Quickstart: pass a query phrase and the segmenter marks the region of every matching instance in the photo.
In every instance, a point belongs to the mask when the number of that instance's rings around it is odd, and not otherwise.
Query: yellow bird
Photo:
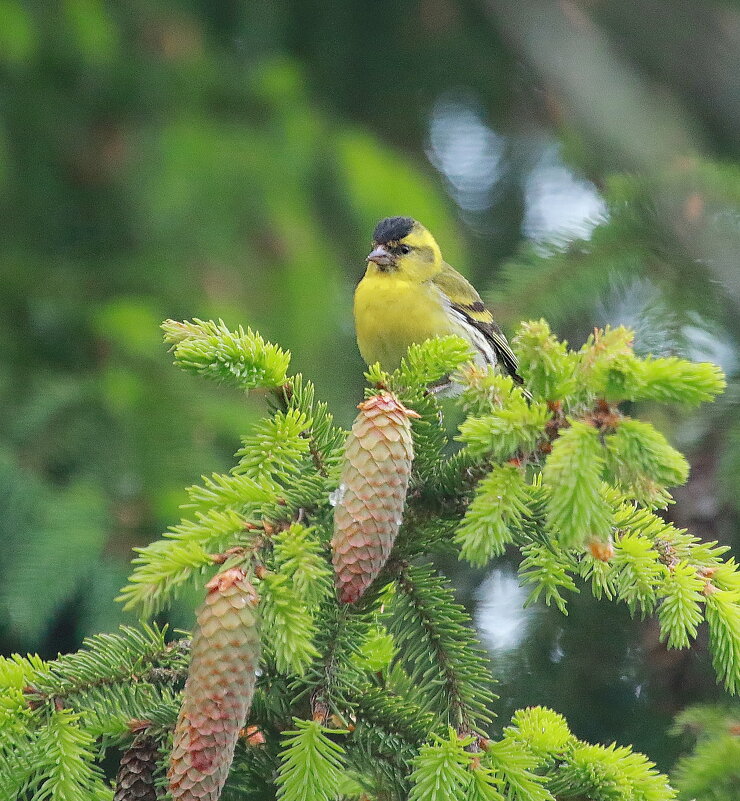
[[[363,358],[369,365],[378,361],[385,370],[390,371],[398,367],[409,346],[432,338],[454,334],[466,339],[473,347],[476,363],[480,365],[499,365],[519,384],[524,382],[517,372],[518,363],[505,337],[473,286],[459,273],[443,260],[439,246],[430,232],[420,223],[409,217],[391,217],[378,222],[373,235],[373,248],[367,259],[367,269],[355,292],[354,314],[358,347]]]

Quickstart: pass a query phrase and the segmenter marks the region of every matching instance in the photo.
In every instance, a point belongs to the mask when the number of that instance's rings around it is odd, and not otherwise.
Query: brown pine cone
[[[155,786],[154,777],[158,753],[158,744],[155,738],[142,731],[134,739],[131,745],[122,755],[116,781],[115,793],[113,801],[158,801],[160,794]]]
[[[413,449],[409,417],[418,417],[416,412],[405,408],[392,393],[383,392],[358,405],[360,412],[355,420],[345,446],[344,463],[334,516],[333,561],[341,601],[347,603],[356,602],[376,577],[387,560],[401,524],[413,456]]]
[[[217,575],[206,585],[208,592],[204,603],[197,611],[197,626],[193,636],[191,661],[183,701],[175,731],[168,775],[173,801],[217,801],[227,778],[240,729],[245,725],[253,695],[260,652],[256,607],[258,602],[257,594],[241,568],[232,568]]]

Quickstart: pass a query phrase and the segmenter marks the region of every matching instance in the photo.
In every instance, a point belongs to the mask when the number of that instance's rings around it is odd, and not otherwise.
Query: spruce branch
[[[521,548],[524,558],[519,567],[519,574],[523,586],[532,585],[532,590],[524,606],[536,603],[541,595],[548,606],[554,603],[563,614],[567,614],[566,600],[560,590],[579,592],[571,574],[576,570],[577,565],[573,556],[559,549],[555,544],[545,545],[538,543],[531,543]]]
[[[657,586],[667,570],[661,562],[659,554],[652,546],[650,540],[637,534],[624,533],[615,541],[614,578],[618,597],[626,603],[632,615],[640,611],[643,617],[653,611],[657,602]]]
[[[344,771],[344,749],[327,736],[345,733],[340,730],[327,729],[318,722],[297,719],[293,720],[297,729],[284,733],[284,745],[281,757],[281,765],[276,781],[278,788],[278,800],[283,801],[333,801]]]
[[[259,587],[264,641],[278,671],[288,674],[302,676],[312,661],[319,656],[314,641],[316,634],[316,619],[321,613],[320,607],[331,591],[331,576],[314,529],[295,523],[273,536],[271,562],[274,572],[261,571]]]
[[[404,738],[382,727],[359,720],[347,744],[347,763],[358,777],[367,793],[372,797],[399,800],[408,798],[410,776],[414,759],[418,753],[417,747],[408,743]]]
[[[177,365],[187,371],[209,378],[230,383],[243,390],[247,390],[263,387],[271,388],[280,386],[285,382],[290,356],[280,348],[267,342],[258,334],[240,327],[234,332],[230,331],[223,322],[203,321],[196,318],[193,322],[168,320],[162,325],[166,341],[171,347]]]
[[[253,508],[258,509],[260,505],[272,501],[277,493],[277,486],[264,477],[262,481],[257,481],[254,477],[233,472],[227,475],[215,473],[210,476],[202,476],[202,485],[194,485],[186,489],[189,501],[182,508],[198,509],[210,512],[215,511],[240,510]]]
[[[52,712],[46,726],[41,729],[36,744],[41,757],[39,761],[46,769],[39,771],[38,783],[35,789],[35,797],[39,799],[59,799],[63,801],[81,801],[85,799],[97,799],[108,798],[108,790],[103,779],[102,772],[95,762],[96,758],[94,738],[82,727],[78,725],[79,715],[63,709]]]
[[[461,424],[458,439],[466,445],[471,455],[480,459],[489,458],[496,461],[508,460],[521,452],[526,453],[534,450],[539,440],[544,438],[545,427],[551,416],[551,412],[545,404],[537,401],[528,402],[521,389],[513,383],[511,378],[507,377],[503,380],[511,383],[511,390],[504,406],[480,417],[470,417]]]
[[[232,508],[197,511],[193,520],[183,519],[180,524],[164,534],[164,539],[157,540],[144,547],[135,549],[134,570],[116,600],[124,603],[124,609],[140,609],[142,617],[150,617],[176,598],[185,586],[192,583],[213,565],[213,554],[235,544],[246,544],[251,539],[247,533],[247,521],[244,515]]]
[[[500,741],[488,744],[485,748],[484,764],[491,769],[506,801],[554,801],[553,795],[545,785],[545,779],[536,772],[539,762],[539,758],[527,748],[526,744],[512,737],[506,737]]]
[[[460,547],[460,557],[474,565],[483,566],[494,556],[500,556],[521,530],[524,519],[532,514],[529,506],[530,494],[521,469],[515,465],[507,464],[494,467],[487,477],[479,482],[475,496],[455,536],[455,541]]]
[[[378,365],[372,366],[365,375],[370,385],[391,390],[403,404],[413,409],[418,416],[412,419],[414,457],[414,472],[412,484],[422,487],[434,480],[444,449],[448,443],[448,437],[440,423],[443,414],[440,403],[434,391],[435,385],[447,386],[451,376],[469,360],[471,353],[469,344],[458,336],[448,336],[428,340],[410,347],[399,368],[391,374],[383,372]],[[367,390],[365,394],[372,394],[373,390]]]
[[[613,524],[612,512],[601,491],[601,478],[605,464],[605,457],[598,430],[593,426],[573,420],[570,427],[563,432],[553,445],[543,471],[543,484],[549,491],[548,514],[548,524],[562,546],[566,548],[578,547],[590,539],[605,540],[609,538]]]
[[[590,393],[591,397],[600,398],[610,403],[637,399],[643,383],[643,377],[639,368],[640,361],[633,351],[633,331],[621,326],[612,329],[608,326],[604,329],[595,329],[578,352],[579,358],[575,374],[576,381]]]
[[[662,598],[658,613],[661,632],[661,641],[666,641],[669,648],[687,648],[696,637],[698,627],[703,619],[702,604],[704,600],[703,591],[706,583],[698,574],[694,567],[684,562],[679,562],[672,567],[670,579],[666,579],[658,592]]]
[[[734,694],[740,690],[740,590],[715,590],[711,585],[705,590],[706,598],[706,617],[709,627],[710,643],[715,671],[723,680],[728,691]]]
[[[541,319],[537,321],[524,322],[512,341],[512,345],[520,359],[520,369],[527,377],[527,387],[534,397],[553,402],[569,399],[577,389],[575,374],[578,362],[576,355],[568,350],[567,343],[558,341],[545,320]]]
[[[710,402],[726,388],[726,379],[720,368],[713,363],[696,363],[674,357],[669,358],[648,358],[641,362],[639,368],[642,386],[637,399],[691,406],[697,406],[702,403]]]
[[[470,767],[473,756],[466,748],[472,744],[475,738],[469,736],[462,739],[454,729],[450,729],[447,738],[438,737],[431,743],[423,745],[414,763],[414,771],[411,777],[413,785],[408,801],[466,801],[469,797],[468,792],[471,782]]]
[[[171,729],[177,718],[181,700],[179,691],[168,684],[139,682],[132,684],[108,684],[99,686],[74,697],[71,701],[74,708],[82,713],[84,720],[84,727],[93,737],[102,738],[111,743],[124,741],[130,732],[132,721],[145,721],[157,733]]]
[[[238,579],[233,586],[209,583],[211,606],[199,612],[197,675],[180,711],[172,773],[186,798],[192,768],[204,797],[255,799],[275,790],[288,801],[369,795],[380,800],[462,798],[472,801],[549,801],[586,796],[597,801],[670,801],[675,794],[649,761],[628,749],[588,745],[574,737],[562,717],[542,707],[518,711],[497,742],[483,738],[493,700],[487,661],[444,576],[408,560],[455,552],[474,565],[484,565],[510,547],[521,550],[520,577],[532,595],[567,612],[567,595],[589,585],[594,597],[626,603],[632,614],[656,613],[668,647],[688,648],[702,619],[708,620],[715,671],[731,692],[740,691],[740,573],[722,545],[706,543],[662,520],[654,511],[670,502],[669,489],[687,479],[687,462],[652,425],[625,415],[619,403],[630,400],[692,404],[713,398],[724,383],[718,368],[676,360],[637,358],[627,329],[596,331],[578,352],[556,339],[544,321],[525,323],[514,340],[531,398],[505,376],[470,365],[468,345],[455,337],[416,344],[393,375],[371,367],[368,379],[413,406],[412,449],[403,456],[411,488],[401,491],[392,524],[404,519],[387,561],[358,604],[341,604],[333,592],[330,548],[333,508],[347,438],[302,376],[286,376],[289,355],[250,331],[199,321],[165,324],[166,335],[182,368],[247,389],[264,386],[272,400],[270,414],[244,437],[231,472],[208,476],[188,491],[189,518],[137,553],[134,572],[120,599],[149,614],[162,609],[188,582],[202,580],[214,564]],[[112,789],[103,786],[91,746],[99,737],[101,754],[112,744],[130,743],[132,719],[140,719],[155,737],[165,739],[175,720],[189,654],[188,643],[167,644],[163,630],[143,627],[87,640],[80,652],[46,663],[35,658],[0,660],[0,795],[11,798],[47,786],[70,798],[111,799]],[[444,428],[448,402],[436,390],[452,381],[460,391],[455,401],[465,415],[455,441]],[[377,463],[379,493],[398,477],[398,453],[385,445]],[[393,428],[369,432],[374,442],[403,435]],[[224,723],[221,687],[227,687],[232,713]],[[206,776],[198,753],[218,764],[215,774]],[[252,579],[260,596],[260,632],[257,623]],[[131,752],[125,764],[152,765]],[[56,762],[34,760],[45,747]],[[364,476],[356,491],[364,494],[369,483]],[[66,760],[70,780],[57,767]],[[236,760],[228,778],[231,747]],[[199,746],[188,739],[198,729]]]
[[[467,341],[458,336],[447,336],[430,339],[425,342],[411,345],[399,368],[389,378],[390,388],[398,390],[402,394],[410,393],[424,394],[428,387],[446,378],[469,361],[472,355],[471,347]],[[374,367],[376,378],[384,378],[375,367]],[[369,374],[369,379],[373,376]]]
[[[277,569],[288,578],[301,602],[311,607],[323,602],[331,591],[331,572],[327,565],[323,546],[318,537],[319,532],[315,528],[293,523],[283,531],[274,535],[272,539],[273,559]]]
[[[398,737],[410,745],[417,746],[424,742],[431,733],[440,733],[440,725],[434,715],[408,699],[408,695],[401,695],[386,686],[375,686],[366,682],[358,686],[356,713],[366,725],[374,726]]]
[[[614,433],[605,436],[607,467],[613,484],[647,508],[665,508],[670,501],[666,488],[684,484],[688,477],[689,466],[685,458],[666,441],[665,437],[648,423],[628,418],[620,420]]]
[[[593,745],[579,742],[570,752],[567,757],[552,773],[549,783],[550,790],[560,796],[583,796],[600,801],[630,801],[636,797],[646,801],[670,801],[676,797],[676,792],[668,784],[667,777],[657,771],[654,764],[644,756],[626,747]]]
[[[563,716],[545,707],[538,706],[518,710],[513,714],[510,725],[504,729],[504,738],[521,743],[540,760],[540,764],[553,765],[556,760],[561,759],[568,749],[575,741],[566,721]]]
[[[287,574],[266,573],[262,578],[259,584],[261,603],[260,607],[265,641],[275,663],[277,670],[285,674],[303,676],[311,662],[320,655],[314,644],[316,632],[314,618],[306,607],[305,601],[293,586]]]
[[[392,634],[412,678],[429,693],[429,702],[436,711],[445,714],[450,725],[463,733],[480,731],[483,724],[490,721],[488,707],[494,698],[488,686],[491,682],[487,667],[487,660],[472,631],[467,628],[469,620],[462,607],[455,603],[453,593],[445,581],[428,567],[404,566],[398,576],[396,590],[389,605],[390,613],[386,616],[388,629]]]
[[[242,439],[242,446],[235,454],[239,461],[233,470],[235,475],[244,475],[258,482],[266,480],[277,483],[288,480],[296,473],[303,462],[303,458],[309,450],[309,442],[303,435],[310,426],[310,418],[301,410],[293,408],[286,411],[278,411],[271,417],[263,420],[256,425],[249,436]]]
[[[301,374],[296,374],[290,378],[283,387],[286,407],[305,416],[311,424],[301,434],[308,439],[310,452],[314,467],[320,475],[329,478],[338,476],[343,444],[346,432],[334,424],[333,418],[325,401],[315,401],[315,388],[312,382],[304,380]]]
[[[740,776],[740,710],[735,706],[718,703],[693,706],[683,710],[677,716],[671,733],[691,739],[693,746],[691,751],[679,759],[672,772],[672,779],[682,798],[713,799],[720,801],[731,801],[735,798]]]
[[[356,662],[361,644],[367,635],[370,625],[367,612],[361,609],[354,609],[346,605],[327,602],[322,609],[315,642],[320,657],[313,662],[306,674],[293,684],[297,692],[295,702],[308,696],[312,718],[325,724],[332,715],[344,725],[348,724],[348,717],[356,702],[360,677]]]
[[[11,749],[0,735],[0,790],[3,798],[14,799],[22,797],[37,799],[59,799],[63,801],[110,801],[111,793],[104,781],[102,771],[96,762],[97,754],[95,739],[82,725],[82,717],[71,709],[54,708],[36,711],[22,735],[13,738]]]
[[[182,641],[166,642],[166,629],[144,624],[137,628],[122,625],[117,634],[99,634],[85,639],[80,650],[48,662],[33,674],[28,692],[29,698],[40,701],[57,699],[70,703],[77,697],[101,687],[117,684],[146,683],[173,683],[183,679],[187,664],[188,643]]]

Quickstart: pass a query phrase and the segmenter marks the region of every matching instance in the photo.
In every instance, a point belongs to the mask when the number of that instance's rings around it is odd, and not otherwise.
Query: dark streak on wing
[[[452,304],[452,308],[464,316],[468,323],[482,333],[489,342],[501,363],[516,383],[523,384],[523,378],[517,373],[518,362],[505,337],[499,326],[494,322],[486,322],[480,321],[471,316],[469,312],[481,312],[485,310],[485,305],[479,300],[470,305]]]

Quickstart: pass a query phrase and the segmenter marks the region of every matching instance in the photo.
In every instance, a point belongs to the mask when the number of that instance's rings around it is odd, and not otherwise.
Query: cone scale
[[[117,777],[113,801],[157,801],[161,797],[155,784],[155,772],[158,754],[158,744],[155,738],[149,736],[145,731],[135,737],[130,747],[123,753]]]
[[[410,417],[418,417],[417,413],[404,407],[396,397],[388,392],[383,392],[359,404],[360,412],[355,420],[345,446],[344,460],[334,517],[334,532],[332,540],[333,563],[340,602],[351,603],[357,601],[379,573],[389,556],[401,524],[413,457]]]
[[[168,775],[173,801],[217,801],[227,778],[239,732],[246,722],[253,695],[260,652],[256,610],[258,596],[241,568],[232,568],[218,574],[206,585],[208,592],[205,601],[197,611],[197,626],[193,636],[191,661],[182,704],[175,731]]]

